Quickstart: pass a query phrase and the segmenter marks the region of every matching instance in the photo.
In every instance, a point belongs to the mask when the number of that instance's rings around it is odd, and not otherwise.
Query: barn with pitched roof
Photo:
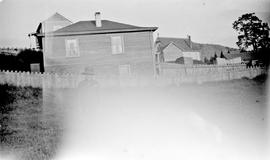
[[[101,19],[101,15],[98,11],[95,15],[95,19],[90,21],[81,21],[67,25],[56,30],[51,30],[48,32],[36,33],[37,37],[43,37],[45,44],[42,44],[44,53],[45,71],[48,72],[54,72],[61,73],[65,72],[74,73],[81,73],[86,67],[90,67],[94,69],[95,74],[100,75],[154,75],[154,50],[153,33],[158,27],[142,27]]]

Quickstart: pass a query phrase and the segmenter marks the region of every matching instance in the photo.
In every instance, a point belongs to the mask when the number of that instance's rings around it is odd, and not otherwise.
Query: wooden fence
[[[100,86],[116,86],[120,85],[129,86],[133,86],[150,85],[154,84],[158,85],[177,84],[193,82],[197,82],[199,83],[213,81],[221,81],[226,80],[239,79],[243,77],[253,78],[261,74],[266,73],[266,69],[261,67],[252,67],[248,68],[244,65],[229,65],[223,66],[211,65],[207,65],[187,66],[176,64],[161,64],[161,72],[159,76],[155,77],[137,77],[135,76],[122,78],[102,77],[96,77],[96,80],[99,82]],[[80,82],[84,79],[84,75],[76,74],[55,74],[43,73],[45,74],[37,73],[22,72],[4,71],[0,71],[0,84],[10,84],[18,86],[27,86],[47,88],[76,88]]]
[[[0,84],[7,84],[24,87],[24,86],[28,86],[44,88],[77,88],[80,82],[81,82],[85,79],[85,75],[79,74],[72,74],[66,73],[62,74],[50,73],[32,73],[28,72],[6,71],[0,71]],[[100,85],[101,86],[115,86],[120,85],[121,81],[124,83],[123,81],[127,81],[131,82],[131,79],[135,79],[133,81],[136,79],[131,77],[122,79],[113,77],[110,78],[106,77],[96,77],[95,79]]]
[[[170,63],[162,63],[164,64],[160,64],[162,78],[168,81],[169,79],[175,81],[174,83],[196,82],[200,83],[204,82],[215,81],[223,81],[227,80],[240,79],[244,77],[251,78],[253,78],[259,75],[267,73],[266,68],[257,66],[247,67],[246,66],[241,64],[235,65],[198,65],[188,66]]]

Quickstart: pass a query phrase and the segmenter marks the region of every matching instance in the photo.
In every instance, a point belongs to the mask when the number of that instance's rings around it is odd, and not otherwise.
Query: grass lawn
[[[1,127],[0,129],[1,141],[0,145],[1,149],[0,154],[0,159],[6,156],[11,155],[16,156],[15,160],[16,159],[37,160],[42,160],[51,159],[55,155],[58,142],[59,142],[61,133],[62,133],[61,128],[57,119],[57,115],[54,113],[50,113],[45,116],[43,110],[42,91],[40,88],[24,87],[17,87],[5,85],[0,85],[0,98],[1,96],[0,105],[1,109],[0,122]]]
[[[83,158],[88,159],[169,159],[213,159],[230,160],[266,159],[267,143],[268,136],[267,131],[267,94],[265,77],[261,77],[254,80],[247,79],[199,84],[193,84],[176,86],[137,88],[133,87],[119,88],[104,88],[94,93],[83,93],[78,90],[48,90],[42,100],[42,89],[28,87],[23,88],[4,85],[0,86],[1,98],[1,115],[0,119],[1,129],[1,155],[16,154],[23,159],[50,159],[56,155],[56,160],[77,159]]]

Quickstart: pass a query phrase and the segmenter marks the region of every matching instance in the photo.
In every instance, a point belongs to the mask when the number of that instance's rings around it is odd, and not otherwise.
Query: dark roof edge
[[[116,33],[134,32],[151,31],[155,31],[159,28],[157,27],[140,27],[142,28],[128,29],[122,29],[108,30],[104,30],[90,31],[74,32],[61,32],[63,33],[52,32],[44,34],[36,34],[36,36],[66,36],[80,35],[99,34]]]

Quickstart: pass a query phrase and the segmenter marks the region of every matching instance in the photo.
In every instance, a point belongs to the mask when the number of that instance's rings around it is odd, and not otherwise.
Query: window
[[[123,48],[124,44],[123,41],[123,37],[121,36],[112,36],[111,38],[112,54],[120,54],[124,53],[124,46]]]
[[[130,76],[131,75],[130,66],[129,64],[125,64],[123,65],[119,65],[119,75],[123,77],[128,76]]]
[[[30,64],[31,72],[40,72],[40,63],[32,63]]]
[[[78,40],[76,39],[69,39],[71,40],[67,40],[65,41],[66,45],[66,57],[78,57],[80,56],[79,51]]]

